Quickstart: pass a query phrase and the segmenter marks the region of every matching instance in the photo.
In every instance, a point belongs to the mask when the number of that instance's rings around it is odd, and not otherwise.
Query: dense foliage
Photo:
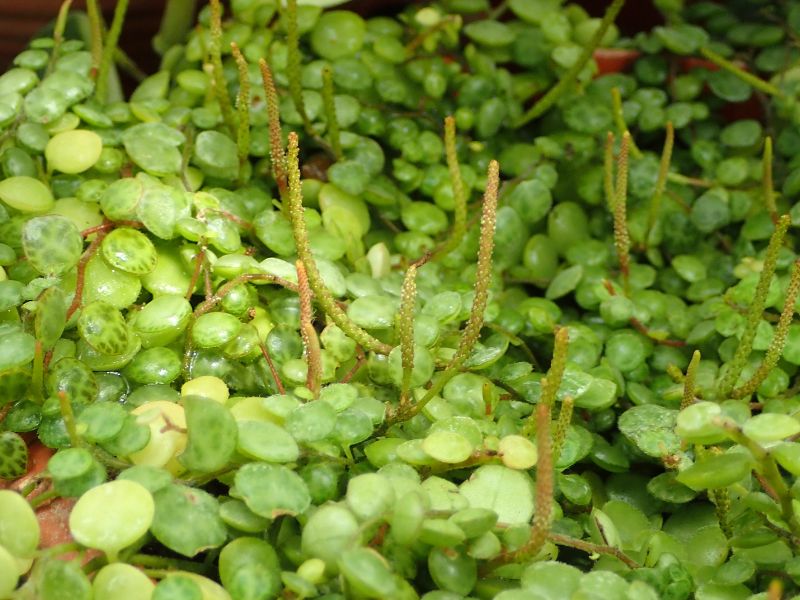
[[[658,2],[667,24],[624,40],[612,22],[624,1],[614,0],[601,20],[559,0],[441,0],[411,5],[394,17],[370,17],[295,1],[233,0],[227,13],[213,0],[181,43],[167,44],[181,30],[180,0],[171,1],[159,39],[163,66],[123,99],[116,70],[131,64],[116,48],[128,2],[121,0],[107,28],[90,4],[87,41],[65,37],[66,7],[55,21],[52,37],[34,39],[0,80],[0,479],[0,598],[155,600],[306,598],[497,598],[501,600],[791,598],[800,588],[800,370],[800,324],[793,323],[800,283],[794,228],[800,225],[800,49],[800,2]],[[41,545],[37,510],[70,498],[68,543]],[[630,63],[628,72],[599,72],[610,45]],[[28,476],[29,451],[54,449],[44,471]]]

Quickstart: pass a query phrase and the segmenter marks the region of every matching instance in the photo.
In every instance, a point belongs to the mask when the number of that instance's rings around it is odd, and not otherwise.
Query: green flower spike
[[[773,221],[777,224],[778,218],[778,214],[775,199],[772,164],[773,160],[772,138],[767,136],[764,143],[764,148],[762,162],[762,190],[763,202]]]
[[[287,209],[288,183],[286,169],[286,159],[283,145],[277,92],[271,70],[264,59],[259,59],[259,66],[261,71],[266,100],[269,125],[271,170],[279,191],[280,196],[283,201],[284,213]]]
[[[209,53],[212,66],[211,70],[215,95],[220,107],[225,125],[232,135],[237,130],[236,119],[228,92],[221,55],[222,31],[222,13],[223,9],[220,0],[210,0],[210,44]]]
[[[746,324],[733,358],[730,362],[718,388],[718,395],[720,399],[728,398],[731,394],[737,379],[750,355],[757,328],[762,316],[771,281],[776,267],[779,251],[782,246],[783,240],[790,223],[790,218],[787,214],[779,219],[768,245],[760,276],[753,299],[749,307]]]
[[[307,379],[307,386],[315,398],[319,396],[322,369],[321,362],[321,350],[318,336],[313,324],[313,317],[312,294],[309,284],[306,270],[301,260],[297,260],[296,265],[298,280],[298,286],[300,302],[300,331],[304,346],[308,368]]]
[[[287,0],[285,8],[282,15],[285,20],[287,52],[287,72],[289,92],[296,109],[303,121],[305,130],[309,135],[313,135],[313,128],[305,107],[303,96],[303,88],[301,80],[302,58],[299,43],[299,37],[297,10],[297,0]]]
[[[239,89],[237,96],[236,107],[238,116],[237,143],[238,156],[240,167],[240,180],[244,175],[244,167],[248,160],[250,148],[250,120],[249,115],[251,90],[247,63],[238,46],[235,42],[231,42],[231,50],[238,69]]]
[[[762,362],[757,370],[747,382],[738,388],[734,389],[731,394],[733,398],[743,398],[751,395],[766,378],[775,367],[782,354],[789,328],[792,322],[800,286],[800,260],[796,260],[793,266],[789,285],[787,289],[784,306],[771,343]]]
[[[410,385],[414,361],[414,310],[416,298],[416,281],[417,269],[416,265],[411,265],[406,272],[401,293],[401,303],[397,321],[397,336],[400,342],[402,367],[401,404],[407,401],[409,397]]]
[[[372,336],[349,319],[325,285],[312,255],[305,223],[300,183],[299,150],[297,133],[291,132],[289,136],[288,158],[287,162],[289,190],[288,199],[289,212],[298,256],[305,268],[308,278],[309,285],[319,303],[328,317],[342,330],[365,349],[381,354],[389,354],[391,347]]]
[[[323,82],[322,95],[327,124],[329,142],[334,155],[337,160],[341,160],[343,156],[340,137],[340,128],[335,103],[335,91],[331,68],[326,65],[322,71],[322,78]]]

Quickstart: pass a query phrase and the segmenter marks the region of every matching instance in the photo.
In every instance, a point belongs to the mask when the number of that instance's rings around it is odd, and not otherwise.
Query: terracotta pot
[[[602,75],[627,71],[637,59],[641,56],[641,52],[635,50],[612,48],[600,48],[594,51],[593,57],[598,67],[598,75]]]

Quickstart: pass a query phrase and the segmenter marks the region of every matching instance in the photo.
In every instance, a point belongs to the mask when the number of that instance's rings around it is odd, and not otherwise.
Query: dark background
[[[23,50],[30,39],[39,29],[55,18],[61,4],[61,0],[0,0],[0,70],[5,72],[16,54]],[[158,64],[158,58],[151,46],[151,40],[158,28],[165,0],[130,0],[121,45],[146,72],[153,72]],[[659,22],[659,17],[650,0],[628,0],[617,21],[621,30],[628,35],[650,28]],[[341,7],[367,15],[391,13],[408,4],[410,0],[354,0]],[[611,0],[579,0],[578,3],[594,16],[601,16]],[[101,0],[107,22],[111,20],[115,0]],[[85,8],[85,0],[74,0],[72,8]],[[200,6],[205,0],[198,0]]]

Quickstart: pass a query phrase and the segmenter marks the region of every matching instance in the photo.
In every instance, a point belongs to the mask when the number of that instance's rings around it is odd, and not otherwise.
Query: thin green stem
[[[614,154],[613,150],[614,144],[614,135],[610,130],[606,135],[606,140],[604,145],[603,164],[603,186],[606,203],[609,211],[613,214],[615,203],[614,178]]]
[[[90,75],[92,79],[97,80],[102,59],[103,53],[103,20],[99,5],[97,0],[87,0],[86,7],[90,26],[91,46],[90,50],[92,59]]]
[[[448,115],[445,119],[445,131],[444,135],[446,158],[453,193],[454,209],[454,221],[450,237],[447,243],[448,252],[458,246],[463,238],[466,230],[467,210],[467,199],[457,154],[456,133],[455,119]]]
[[[101,57],[95,92],[95,97],[100,103],[104,103],[108,100],[107,87],[111,69],[124,22],[128,6],[128,0],[117,0],[112,21],[111,26],[107,34]]]
[[[60,55],[60,50],[64,37],[64,31],[66,27],[67,20],[71,6],[73,0],[64,0],[60,7],[54,26],[53,41],[54,41],[46,71],[46,75],[51,73],[57,60]]]
[[[558,327],[555,333],[553,355],[550,367],[546,376],[541,380],[541,394],[539,402],[548,406],[552,407],[555,403],[557,392],[561,384],[567,360],[569,333],[568,328],[564,327]],[[538,428],[538,423],[536,414],[534,413],[528,418],[522,431],[522,435],[529,436]]]
[[[162,55],[170,48],[183,42],[192,27],[196,8],[196,0],[167,0],[158,32],[153,39],[153,46],[158,53]]]
[[[67,431],[71,446],[75,449],[81,445],[81,440],[77,430],[74,414],[71,403],[67,395],[64,391],[59,391],[57,395],[58,396],[60,411]]]
[[[315,135],[305,107],[301,78],[302,59],[299,44],[299,34],[297,18],[297,0],[287,0],[283,15],[285,20],[287,53],[287,67],[286,72],[288,79],[289,92],[295,107],[303,122],[305,131],[310,135]]]
[[[222,35],[222,6],[220,0],[210,0],[210,42],[209,53],[212,69],[211,68],[215,97],[219,104],[225,125],[232,136],[237,131],[236,118],[232,105],[225,79],[221,53]]]
[[[645,236],[645,243],[649,238],[649,233],[655,225],[660,214],[663,195],[666,187],[674,144],[674,127],[671,121],[668,121],[666,125],[666,135],[661,157],[656,187],[651,202],[648,223],[648,235]]]
[[[703,47],[699,49],[702,56],[724,70],[734,75],[754,88],[769,95],[781,97],[784,95],[782,91],[773,85],[754,75],[746,71],[731,61],[725,58],[707,47]]]
[[[599,26],[591,39],[582,50],[581,54],[572,66],[562,76],[553,88],[552,88],[529,109],[515,124],[516,127],[526,124],[532,120],[538,118],[553,106],[568,90],[590,59],[624,4],[626,0],[614,0],[607,9]]]
[[[41,341],[37,339],[35,343],[35,350],[31,378],[31,391],[34,402],[41,404],[44,400],[43,396],[44,382],[44,351]]]
[[[762,192],[764,204],[770,215],[774,223],[777,223],[778,217],[778,213],[775,201],[772,164],[773,160],[772,138],[768,135],[765,140],[762,162]]]
[[[289,211],[298,257],[302,261],[307,273],[309,284],[318,302],[326,313],[338,327],[365,349],[381,354],[388,354],[391,350],[390,346],[375,338],[352,321],[338,304],[323,282],[310,248],[305,222],[300,183],[299,152],[298,136],[292,131],[289,135],[288,159],[287,163],[289,188],[288,199]]]
[[[615,86],[611,89],[612,101],[612,109],[613,111],[615,124],[620,135],[628,134],[630,137],[630,155],[637,159],[642,158],[642,153],[636,144],[631,134],[625,121],[624,116],[621,94],[619,88]]]
[[[753,299],[750,305],[744,331],[741,336],[733,358],[728,366],[724,376],[719,385],[718,392],[721,399],[728,398],[734,386],[750,355],[757,328],[760,323],[771,281],[776,267],[779,251],[782,246],[784,237],[790,224],[790,218],[787,214],[780,218],[768,245],[760,276]]]
[[[323,86],[322,91],[323,102],[327,124],[329,143],[336,159],[341,160],[343,156],[340,137],[340,130],[335,101],[335,92],[332,71],[330,67],[326,65],[322,71]]]

